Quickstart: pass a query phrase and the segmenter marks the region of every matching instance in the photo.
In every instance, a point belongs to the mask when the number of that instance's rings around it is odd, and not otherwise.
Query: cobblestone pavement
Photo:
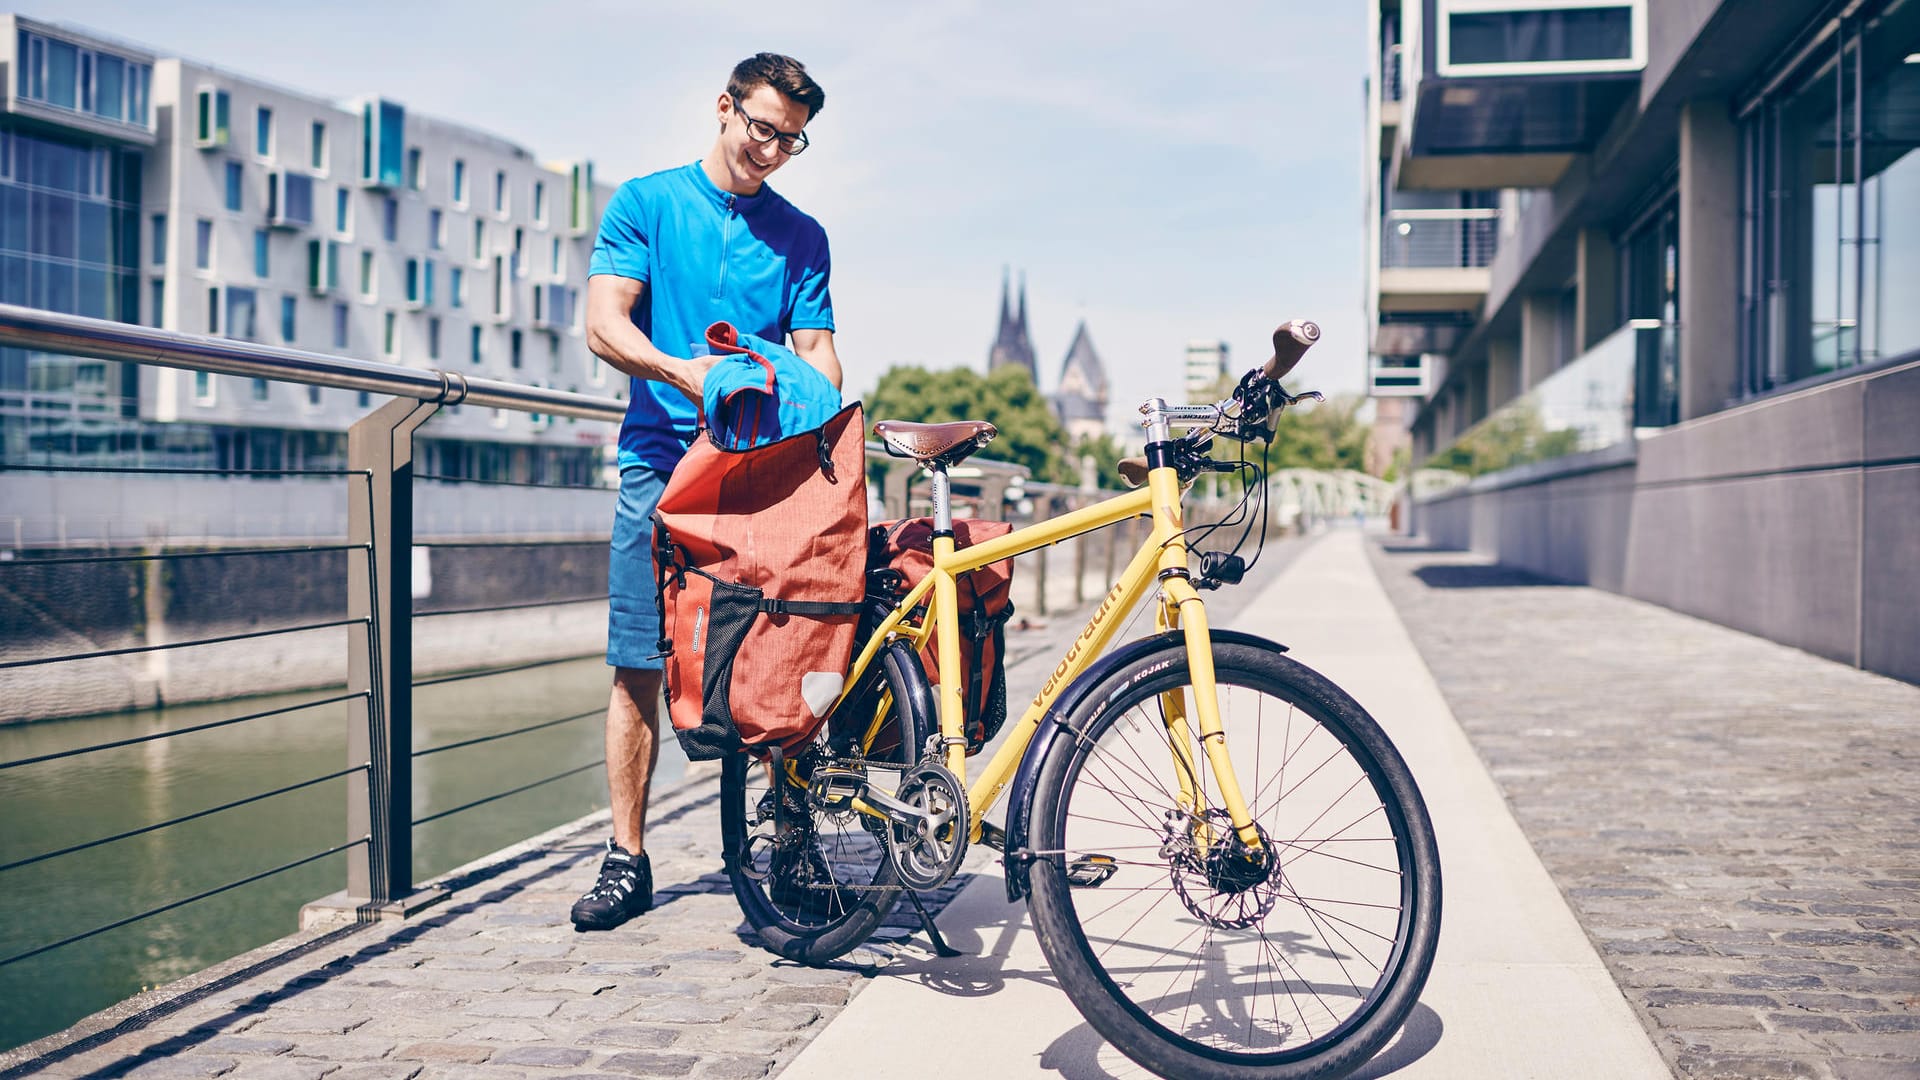
[[[927,951],[917,915],[904,903],[870,944],[825,970],[792,965],[765,952],[743,920],[721,867],[717,784],[710,767],[655,798],[646,839],[656,884],[656,909],[612,933],[576,934],[568,921],[568,908],[595,878],[608,823],[603,812],[509,850],[444,879],[452,896],[411,920],[296,935],[134,1000],[43,1041],[0,1056],[0,1080],[16,1077],[228,1077],[232,1080],[355,1080],[678,1077],[744,1080],[776,1073],[902,950]],[[1014,703],[1030,697],[1080,623],[1070,611],[1009,633],[1009,692]],[[1245,585],[1211,595],[1217,618],[1225,622],[1299,551],[1298,541],[1275,541]],[[973,877],[965,873],[924,899],[935,913]],[[994,855],[975,848],[969,866]]]
[[[1451,707],[1511,805],[1517,819],[1676,1074],[1688,1077],[1816,1077],[1849,1080],[1920,1076],[1920,689],[1645,603],[1594,589],[1555,585],[1469,555],[1390,547],[1372,552],[1374,566]]]

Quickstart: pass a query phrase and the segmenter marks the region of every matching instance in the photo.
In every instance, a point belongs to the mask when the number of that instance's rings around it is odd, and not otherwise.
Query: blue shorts
[[[631,466],[621,470],[619,495],[612,532],[609,569],[609,615],[607,664],[614,667],[660,671],[663,667],[659,646],[660,622],[657,601],[657,584],[651,550],[653,534],[652,517],[670,474],[643,466]]]

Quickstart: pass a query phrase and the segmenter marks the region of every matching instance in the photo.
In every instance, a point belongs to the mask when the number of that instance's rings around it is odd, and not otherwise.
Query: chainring
[[[895,798],[927,816],[927,820],[913,825],[894,823],[886,830],[890,855],[903,885],[918,891],[932,890],[952,879],[961,867],[968,848],[969,818],[965,788],[951,771],[934,760],[926,760],[907,771],[895,794]]]

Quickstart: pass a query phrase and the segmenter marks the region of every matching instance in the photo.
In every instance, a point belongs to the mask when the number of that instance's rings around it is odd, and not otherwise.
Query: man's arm
[[[589,277],[586,313],[586,332],[588,348],[605,362],[631,377],[668,383],[697,404],[702,400],[702,381],[716,358],[700,356],[686,361],[661,352],[633,322],[630,315],[645,291],[646,282],[610,274],[597,274]]]
[[[833,342],[833,331],[820,329],[795,329],[791,333],[794,352],[825,375],[837,390],[842,388],[843,374]]]

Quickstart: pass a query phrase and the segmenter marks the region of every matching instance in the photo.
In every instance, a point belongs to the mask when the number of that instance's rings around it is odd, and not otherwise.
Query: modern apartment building
[[[626,386],[585,348],[580,307],[593,234],[610,189],[595,185],[589,161],[542,163],[525,149],[472,127],[409,113],[401,103],[374,96],[334,101],[61,25],[0,15],[0,85],[0,302],[619,397]],[[345,429],[373,403],[361,393],[10,351],[0,359],[0,420],[7,457],[137,460],[237,468],[302,468],[343,458]],[[608,433],[559,419],[451,406],[424,428],[424,472],[501,479],[586,481],[600,466]]]
[[[1412,525],[1424,534],[1563,579],[1604,586],[1899,678],[1920,679],[1920,349],[1920,79],[1920,0],[1374,0],[1368,167],[1379,175],[1368,242],[1373,394],[1400,403],[1416,464],[1469,472],[1472,482],[1438,495],[1417,481]]]

